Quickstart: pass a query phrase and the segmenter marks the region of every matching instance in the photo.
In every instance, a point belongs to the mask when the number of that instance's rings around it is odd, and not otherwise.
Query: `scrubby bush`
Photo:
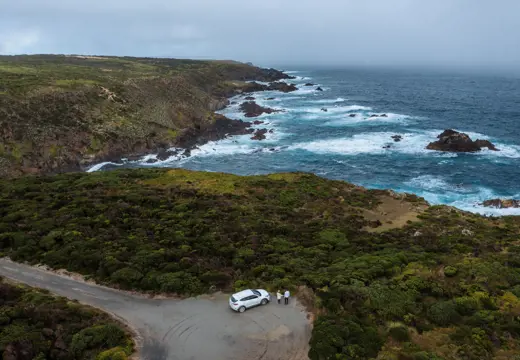
[[[94,359],[100,352],[111,347],[122,346],[129,353],[133,350],[130,336],[105,313],[79,304],[70,303],[67,299],[51,296],[48,292],[21,286],[14,286],[0,280],[0,317],[4,320],[0,324],[0,356],[9,347],[9,354],[17,359],[50,360],[76,359],[81,360]]]
[[[445,276],[450,277],[452,277],[456,275],[458,271],[458,269],[456,267],[452,266],[447,266],[444,268],[444,272]]]
[[[399,323],[391,323],[388,327],[388,335],[398,342],[405,342],[409,340],[410,336],[408,328],[403,324]]]
[[[390,198],[387,191],[362,189],[340,181],[326,180],[310,174],[299,173],[244,177],[226,174],[195,172],[179,169],[125,169],[91,174],[66,174],[50,177],[24,177],[14,181],[0,180],[0,250],[15,260],[41,263],[82,273],[101,283],[137,290],[186,294],[199,294],[215,288],[238,291],[246,288],[263,287],[273,290],[306,286],[316,295],[312,305],[323,315],[314,327],[311,353],[313,358],[364,358],[377,355],[388,322],[403,322],[413,332],[425,337],[437,335],[445,329],[482,328],[494,341],[490,349],[481,336],[465,330],[445,345],[454,353],[467,353],[488,360],[506,346],[520,348],[520,327],[516,318],[520,311],[520,247],[516,245],[520,232],[520,221],[510,218],[492,220],[439,206],[429,207],[407,225],[384,222],[385,229],[372,227],[374,216],[383,216],[376,206]],[[405,341],[402,347],[388,355],[409,359],[422,350]],[[11,326],[11,314],[2,310],[2,301],[18,295],[0,292],[0,326]],[[461,236],[460,229],[471,229],[475,237]],[[405,195],[399,206],[418,205],[418,198],[410,205]],[[391,338],[405,339],[397,329]],[[34,297],[31,301],[44,306],[41,298]],[[89,323],[75,331],[100,324]]]
[[[382,346],[383,342],[374,326],[361,322],[357,319],[352,317],[324,316],[317,319],[315,323],[312,336],[310,342],[311,348],[309,352],[309,358],[312,360],[328,360],[345,358],[360,359],[368,359],[376,356]]]
[[[450,324],[458,322],[460,317],[459,313],[457,311],[457,305],[451,300],[447,301],[440,301],[432,305],[428,310],[428,316],[431,321],[438,325],[442,326],[446,326]]]
[[[107,325],[99,325],[87,328],[82,330],[73,336],[70,348],[71,350],[76,356],[81,358],[85,352],[89,352],[93,350],[97,352],[117,346],[126,341],[126,333],[119,327],[112,324]]]

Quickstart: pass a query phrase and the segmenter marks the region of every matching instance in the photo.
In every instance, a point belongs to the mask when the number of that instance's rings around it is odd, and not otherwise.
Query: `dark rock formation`
[[[253,140],[263,140],[266,138],[265,134],[269,131],[265,128],[261,129],[258,129],[251,138]]]
[[[325,108],[321,108],[321,111],[325,112],[329,111]]]
[[[372,114],[369,118],[383,117],[385,118],[389,116],[386,114],[382,114],[380,115],[376,114]]]
[[[256,120],[252,123],[255,125],[263,124],[264,122],[265,121]]]
[[[246,96],[248,97],[245,97],[245,101],[246,100],[250,101],[255,100],[255,97],[250,96]]]
[[[315,86],[315,84],[311,83],[307,83],[303,86]]]
[[[356,117],[356,114],[349,114],[349,117]]]
[[[495,146],[495,145],[491,143],[491,142],[487,140],[483,140],[477,139],[475,142],[475,144],[481,148],[487,147],[489,150],[498,151],[499,151]]]
[[[499,151],[493,144],[486,140],[478,140],[474,141],[466,134],[449,129],[437,136],[438,140],[427,145],[426,149],[433,150],[441,151],[460,152],[475,152],[481,150],[481,148],[486,147],[492,150]]]
[[[254,130],[250,128],[251,124],[250,122],[245,122],[241,120],[233,120],[219,114],[215,114],[215,121],[206,127],[198,129],[194,128],[188,129],[178,136],[175,142],[176,147],[180,147],[189,150],[195,148],[196,146],[204,144],[210,141],[214,141],[226,138],[226,137],[234,135],[243,135],[252,133]],[[182,155],[189,156],[189,152],[185,153]]]
[[[398,142],[402,140],[402,136],[400,135],[395,135],[390,137],[396,142]]]
[[[294,85],[283,82],[273,82],[269,84],[268,90],[274,91],[278,91],[285,92],[285,93],[295,91],[299,89]]]
[[[276,98],[272,97],[268,97],[270,98],[266,98],[265,100],[273,100]]]
[[[493,207],[501,209],[502,208],[520,208],[520,200],[508,199],[491,199],[483,202],[481,205],[488,207]]]
[[[270,108],[264,107],[263,107],[259,105],[253,101],[248,101],[250,102],[243,102],[240,106],[240,110],[244,112],[246,117],[256,117],[264,113],[270,114],[274,112],[279,112],[279,110],[275,110]]]
[[[382,147],[383,149],[387,149],[391,148],[391,144],[387,144]]]
[[[318,87],[317,86],[316,91],[322,91],[324,90],[320,87]]]

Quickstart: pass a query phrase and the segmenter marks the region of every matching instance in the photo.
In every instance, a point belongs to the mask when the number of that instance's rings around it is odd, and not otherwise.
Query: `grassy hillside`
[[[309,174],[298,173],[243,177],[225,174],[159,169],[139,169],[87,174],[71,173],[50,177],[27,177],[12,181],[0,180],[0,251],[18,261],[41,263],[82,273],[102,283],[127,289],[188,294],[202,293],[214,288],[227,290],[261,286],[273,289],[287,287],[299,290],[317,315],[311,342],[310,359],[491,359],[500,360],[520,358],[520,219],[516,217],[487,218],[442,206],[429,206],[419,197],[378,190],[367,190],[344,182],[328,180]]]
[[[116,57],[99,57],[48,55],[29,56],[0,56],[0,176],[14,176],[29,173],[45,173],[75,170],[92,163],[135,155],[176,145],[182,146],[218,126],[213,111],[226,104],[226,97],[248,86],[242,80],[251,79],[273,81],[287,76],[277,71],[262,69],[236,62]]]
[[[94,309],[63,298],[52,296],[45,291],[9,283],[4,281],[0,278],[0,353],[3,360],[63,360],[82,359],[89,360],[93,359],[102,360],[117,359],[124,360],[133,350],[133,343],[128,333],[106,314]]]

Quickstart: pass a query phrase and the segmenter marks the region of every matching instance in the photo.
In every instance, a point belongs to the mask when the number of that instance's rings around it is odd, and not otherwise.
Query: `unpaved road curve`
[[[242,314],[234,313],[227,305],[228,297],[224,295],[177,300],[167,299],[158,300],[135,296],[112,289],[90,284],[5,259],[0,259],[0,275],[18,282],[32,286],[46,289],[56,294],[105,310],[123,319],[135,329],[142,338],[142,347],[138,356],[144,360],[273,360],[307,360],[308,342],[311,332],[307,314],[299,304],[294,301],[288,305],[279,305],[275,302],[249,310]]]

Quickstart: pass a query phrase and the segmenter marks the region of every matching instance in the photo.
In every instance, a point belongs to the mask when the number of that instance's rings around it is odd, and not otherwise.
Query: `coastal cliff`
[[[227,98],[245,91],[258,90],[262,85],[245,82],[249,80],[272,82],[291,77],[277,70],[261,68],[233,61],[204,61],[169,59],[91,56],[37,55],[33,56],[0,56],[0,176],[9,177],[32,173],[56,173],[86,169],[93,163],[141,156],[147,153],[163,151],[171,147],[190,147],[229,135],[243,134],[249,123],[228,119],[214,113],[229,104]]]

